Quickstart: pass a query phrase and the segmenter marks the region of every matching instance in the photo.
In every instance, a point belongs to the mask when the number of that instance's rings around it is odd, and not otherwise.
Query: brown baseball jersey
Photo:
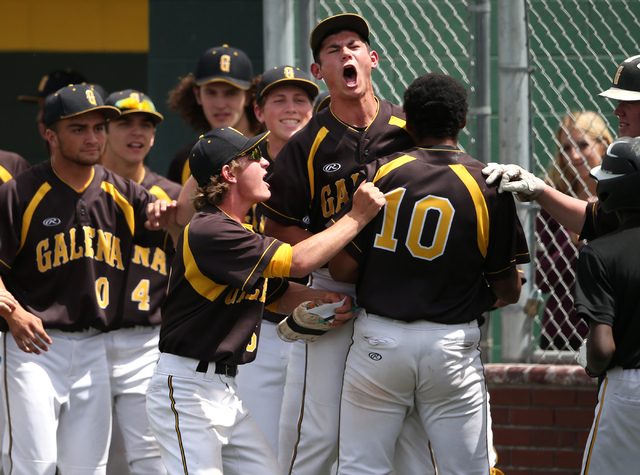
[[[416,147],[381,159],[366,166],[360,178],[372,182],[386,194],[387,202],[383,209],[347,249],[359,264],[359,275],[356,288],[358,303],[369,312],[402,321],[426,320],[448,324],[464,323],[477,319],[495,303],[496,298],[486,282],[508,278],[518,264],[530,262],[527,245],[511,194],[499,194],[496,187],[487,187],[482,172],[484,165],[452,146]]]
[[[192,149],[199,140],[195,139],[184,146],[176,153],[170,164],[167,174],[168,179],[177,183],[184,185],[191,174],[189,166],[188,158]]]
[[[274,311],[278,299],[288,287],[287,278],[291,264],[291,246],[266,236],[254,233],[250,225],[238,223],[214,205],[206,205],[194,215],[179,239],[171,273],[168,294],[162,308],[162,321],[159,346],[160,351],[196,359],[233,365],[247,363],[255,359],[263,310],[268,305]]]
[[[620,225],[620,222],[615,212],[606,213],[602,208],[598,199],[597,201],[588,203],[586,209],[586,217],[584,226],[580,234],[580,239],[593,240],[599,237],[612,232],[618,229]]]
[[[7,182],[30,167],[29,163],[22,157],[16,153],[0,150],[0,184]]]
[[[372,123],[363,130],[357,130],[338,119],[329,107],[315,115],[306,126],[292,137],[278,155],[269,182],[272,195],[269,200],[258,206],[259,211],[269,218],[283,225],[297,225],[315,233],[322,231],[331,217],[343,207],[352,195],[358,174],[364,165],[380,157],[412,147],[413,142],[405,127],[406,123],[401,108],[385,100],[378,100],[378,112]]]
[[[42,319],[45,328],[54,328],[66,331],[78,331],[92,327],[103,330],[116,318],[125,282],[125,270],[135,242],[149,242],[149,233],[144,226],[147,204],[154,199],[144,188],[99,166],[93,167],[93,176],[84,189],[77,191],[61,180],[53,169],[51,161],[46,161],[26,171],[0,187],[0,202],[5,206],[0,216],[0,273],[6,286],[25,309]],[[2,331],[7,329],[6,321],[1,319]]]
[[[122,299],[122,310],[114,322],[110,325],[110,329],[140,325],[147,326],[160,324],[161,316],[161,306],[166,294],[169,273],[175,250],[172,240],[168,233],[164,231],[149,232],[148,236],[154,240],[134,246],[127,270],[127,282],[125,292]],[[157,198],[170,202],[177,199],[182,187],[176,183],[165,178],[144,167],[144,175],[139,184]]]

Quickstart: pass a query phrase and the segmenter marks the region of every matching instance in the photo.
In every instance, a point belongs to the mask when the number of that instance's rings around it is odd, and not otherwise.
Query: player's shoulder
[[[177,199],[182,188],[181,185],[153,171],[145,166],[145,174],[143,179],[140,184],[151,193],[155,195],[156,197],[166,199],[164,196],[158,196],[161,195],[165,195],[171,199],[169,200]]]
[[[17,153],[8,151],[0,150],[0,165],[8,171],[13,177],[25,170],[31,167],[27,160]]]
[[[100,165],[95,165],[95,180],[107,193],[112,194],[116,192],[111,189],[115,190],[128,201],[137,200],[141,199],[147,201],[148,201],[150,194],[143,186],[127,178],[122,177],[112,171],[107,169]]]

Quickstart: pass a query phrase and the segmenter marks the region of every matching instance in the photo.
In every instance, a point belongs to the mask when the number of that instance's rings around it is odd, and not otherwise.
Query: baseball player
[[[66,86],[47,98],[43,110],[43,121],[47,127],[46,136],[52,151],[52,159],[31,168],[0,187],[0,200],[6,210],[0,216],[0,288],[7,288],[19,304],[12,312],[1,310],[3,337],[0,345],[6,374],[0,384],[7,425],[3,461],[5,473],[49,475],[56,473],[104,473],[111,425],[110,385],[103,331],[118,317],[120,297],[124,294],[125,269],[136,241],[150,239],[144,225],[147,207],[154,198],[142,187],[96,165],[104,150],[106,140],[105,121],[120,116],[118,108],[106,106],[90,85]]]
[[[164,246],[136,246],[127,270],[127,283],[121,305],[122,311],[110,327],[116,329],[104,335],[106,352],[111,372],[111,389],[114,415],[122,434],[128,466],[132,475],[166,473],[155,438],[151,431],[146,414],[146,391],[159,355],[158,345],[160,322],[160,309],[166,293],[169,272],[174,252],[173,241],[162,231],[156,231],[161,234],[158,239]],[[141,185],[157,198],[170,202],[178,197],[181,189],[179,185],[153,172],[144,165],[144,160],[153,144],[157,126],[164,118],[156,109],[150,97],[136,90],[129,89],[115,92],[107,97],[105,104],[119,108],[121,116],[107,123],[107,144],[101,163],[106,168]]]
[[[0,150],[0,184],[4,183],[10,180],[15,176],[26,170],[30,167],[29,163],[22,157],[16,153]]]
[[[585,203],[584,201],[574,198],[546,185],[542,180],[517,165],[503,165],[492,163],[483,172],[487,176],[487,183],[490,184],[500,180],[499,190],[517,193],[518,200],[525,201],[535,200],[559,223],[579,235],[581,239],[591,240],[617,229],[620,223],[614,213],[603,213],[598,201]],[[619,120],[618,135],[634,137],[640,136],[640,55],[629,57],[620,64],[615,73],[611,87],[597,95],[616,100],[618,104],[614,111]]]
[[[269,132],[249,139],[233,128],[222,127],[205,134],[194,147],[189,158],[191,171],[199,186],[193,201],[197,211],[179,239],[170,279],[168,294],[162,309],[162,323],[160,335],[160,358],[147,393],[147,410],[152,428],[160,445],[162,458],[169,473],[281,474],[275,454],[236,394],[235,378],[239,365],[251,362],[256,356],[261,319],[264,307],[286,314],[303,301],[319,299],[325,302],[345,302],[335,312],[346,312],[340,319],[353,317],[351,297],[329,291],[319,291],[288,281],[284,277],[302,277],[331,258],[375,216],[384,202],[382,195],[370,184],[363,184],[354,195],[353,211],[336,223],[337,230],[330,229],[293,246],[253,232],[242,224],[251,205],[270,197],[269,185],[264,181],[268,164],[257,147]]]
[[[169,105],[171,111],[180,111],[182,118],[196,131],[205,132],[217,127],[232,126],[250,138],[262,130],[254,114],[254,103],[255,85],[253,81],[253,71],[251,61],[244,51],[225,45],[212,47],[204,52],[197,65],[195,75],[190,73],[185,78],[181,78],[178,86],[169,93]],[[168,178],[184,185],[189,177],[190,173],[188,162],[189,153],[197,141],[197,139],[190,142],[178,151],[174,157],[167,173]]]
[[[623,137],[609,145],[601,166],[592,169],[592,176],[598,180],[596,191],[602,210],[608,213],[615,212],[621,223],[619,230],[595,240],[581,252],[578,263],[575,306],[577,313],[589,323],[589,333],[586,345],[587,352],[586,371],[591,377],[599,377],[600,383],[598,401],[590,434],[586,444],[581,475],[609,473],[635,473],[640,463],[640,454],[637,449],[638,434],[640,423],[638,408],[640,389],[640,349],[637,336],[640,331],[640,302],[637,291],[640,281],[640,256],[636,250],[640,235],[640,138]]]
[[[245,367],[236,378],[238,393],[258,426],[267,439],[276,454],[278,453],[278,441],[279,425],[283,395],[291,347],[296,347],[298,351],[304,351],[304,344],[300,343],[288,344],[278,337],[275,326],[283,318],[276,313],[265,310],[260,333],[260,350],[253,362]],[[267,178],[275,160],[280,151],[289,138],[307,124],[312,115],[313,101],[319,90],[308,74],[295,67],[284,65],[269,69],[263,73],[258,84],[256,98],[255,115],[270,133],[259,145],[263,157],[269,162]],[[260,233],[263,228],[263,221],[253,206],[250,214],[254,229]],[[297,281],[306,285],[308,278]]]
[[[416,411],[422,421],[434,453],[438,474],[490,474],[490,444],[487,439],[487,395],[479,349],[480,333],[477,320],[500,299],[505,303],[517,303],[521,287],[516,264],[529,262],[527,247],[512,196],[499,195],[495,188],[486,188],[481,171],[485,166],[462,152],[457,146],[458,133],[466,125],[467,95],[465,87],[453,78],[436,72],[416,78],[404,94],[407,125],[418,147],[367,164],[359,179],[374,182],[388,198],[385,208],[354,241],[354,246],[330,262],[331,275],[340,281],[357,282],[357,300],[362,309],[355,322],[354,332],[346,363],[340,413],[340,438],[338,474],[388,474],[392,472],[394,446],[407,412]]]
[[[310,70],[316,79],[324,79],[331,95],[331,105],[313,117],[307,126],[293,136],[281,151],[269,181],[273,196],[257,208],[266,216],[265,233],[292,244],[323,230],[333,214],[342,208],[353,192],[355,180],[363,165],[385,155],[411,147],[414,143],[405,128],[404,115],[400,107],[374,96],[370,73],[378,64],[378,54],[369,47],[369,27],[365,19],[355,14],[341,14],[322,21],[313,30],[310,41],[315,61]],[[328,474],[337,457],[338,417],[344,362],[351,339],[352,324],[347,325],[306,346],[306,357],[303,361],[291,354],[282,411],[279,447],[279,460],[284,470],[293,474]],[[426,437],[418,419],[413,415],[407,419],[418,435],[411,432],[404,440],[410,445],[422,444],[418,450],[400,448],[396,469],[399,474],[422,473],[431,463]],[[354,285],[333,282],[326,268],[312,273],[312,287],[354,294]],[[304,394],[302,409],[298,410]]]

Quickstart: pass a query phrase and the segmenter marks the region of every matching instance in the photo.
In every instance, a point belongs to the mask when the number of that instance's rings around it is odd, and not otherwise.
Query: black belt
[[[212,363],[215,364],[215,373],[220,374],[231,377],[235,377],[237,374],[237,365],[229,365],[218,363]],[[209,362],[203,360],[199,362],[195,372],[206,373],[209,366]]]

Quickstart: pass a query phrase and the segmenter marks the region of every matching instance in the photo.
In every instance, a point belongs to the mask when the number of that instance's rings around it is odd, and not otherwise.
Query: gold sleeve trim
[[[259,266],[266,254],[272,246],[274,246],[278,241],[274,239],[270,244],[265,250],[260,258],[243,284],[241,290],[245,291],[244,290],[245,287],[255,272],[257,267]]]
[[[478,247],[483,256],[486,257],[489,241],[489,215],[486,202],[483,194],[478,184],[468,171],[463,165],[448,165],[465,185],[471,196],[475,207],[477,219],[477,237]]]
[[[392,171],[412,161],[416,160],[416,158],[409,155],[403,155],[384,165],[378,169],[374,178],[373,181],[374,184],[379,180],[385,176]]]
[[[51,189],[51,185],[45,182],[38,190],[34,196],[31,200],[23,216],[22,226],[21,233],[20,245],[16,254],[20,253],[26,241],[26,239],[33,215],[37,207],[44,197]]]
[[[101,188],[108,194],[112,196],[116,203],[123,211],[129,228],[132,235],[136,234],[135,233],[135,219],[133,207],[115,187],[113,184],[103,181],[101,184]]]
[[[164,200],[170,203],[172,202],[172,200],[164,190],[156,185],[155,185],[148,191],[159,199]]]
[[[275,253],[266,269],[263,271],[262,276],[266,278],[285,277],[289,277],[291,268],[292,258],[292,246],[288,244],[282,244]]]
[[[0,166],[0,180],[5,183],[13,178],[13,177],[4,167]]]
[[[197,265],[189,246],[188,235],[189,225],[188,223],[183,232],[183,257],[185,269],[185,277],[195,291],[203,297],[211,301],[215,301],[228,286],[219,284],[210,279],[202,274]]]
[[[395,116],[391,116],[389,122],[390,125],[392,125],[396,126],[405,130],[407,130],[406,125],[406,120],[404,120],[400,118]]]

